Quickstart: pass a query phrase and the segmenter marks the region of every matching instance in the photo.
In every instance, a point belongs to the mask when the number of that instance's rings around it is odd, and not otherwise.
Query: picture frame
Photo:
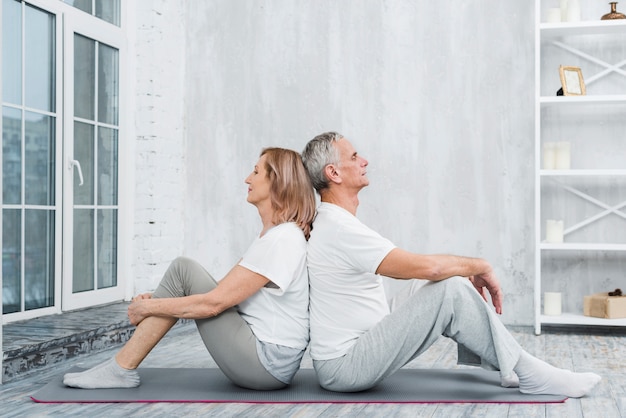
[[[565,96],[581,96],[586,94],[586,90],[584,80],[582,74],[581,68],[573,66],[560,66],[559,69],[560,78],[562,86],[563,94]]]

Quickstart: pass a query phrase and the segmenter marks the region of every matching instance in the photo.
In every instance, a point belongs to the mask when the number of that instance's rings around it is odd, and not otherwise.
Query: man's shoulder
[[[348,212],[341,208],[335,205],[328,204],[326,205],[322,205],[318,208],[316,216],[313,223],[313,229],[323,229],[329,232],[336,232],[341,229],[350,228],[359,223],[358,219]]]
[[[317,211],[317,215],[315,220],[322,219],[325,221],[334,221],[340,218],[344,222],[347,220],[354,220],[358,222],[358,220],[355,216],[345,209],[337,205],[323,202],[318,206]]]

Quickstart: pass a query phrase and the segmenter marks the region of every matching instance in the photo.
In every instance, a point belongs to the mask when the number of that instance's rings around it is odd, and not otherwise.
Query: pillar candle
[[[567,21],[568,11],[567,13],[568,5],[568,0],[560,0],[559,4],[560,4],[561,17],[561,21],[565,22]]]
[[[556,316],[561,315],[562,311],[561,310],[561,293],[557,292],[544,292],[544,315]]]
[[[555,169],[565,170],[570,169],[571,153],[571,146],[569,142],[564,141],[556,142],[555,163]]]
[[[568,0],[567,5],[567,21],[570,22],[579,22],[581,19],[581,10],[579,0]]]
[[[546,225],[546,241],[550,243],[563,243],[563,236],[564,224],[562,220],[547,220]]]
[[[546,10],[546,14],[545,16],[546,22],[553,23],[561,22],[562,20],[561,16],[562,16],[560,8],[549,8]]]
[[[552,142],[545,142],[542,147],[542,151],[543,169],[550,170],[555,169],[556,155],[556,143]]]

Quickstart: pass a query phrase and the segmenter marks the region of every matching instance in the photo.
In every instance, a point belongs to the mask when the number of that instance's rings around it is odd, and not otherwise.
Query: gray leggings
[[[432,282],[423,286],[370,330],[359,337],[346,355],[335,359],[313,361],[321,386],[328,390],[343,392],[351,392],[365,390],[374,386],[428,349],[442,334],[463,345],[499,370],[504,375],[510,375],[521,354],[521,348],[484,300],[465,278],[455,277],[439,282]]]
[[[285,384],[274,377],[266,370],[259,360],[256,347],[257,339],[246,322],[239,314],[235,308],[231,308],[214,317],[195,321],[203,342],[220,369],[233,383],[246,388],[258,390],[271,390],[283,388]],[[205,269],[196,261],[183,257],[179,257],[172,262],[154,293],[153,298],[171,298],[206,293],[214,289],[218,284]]]

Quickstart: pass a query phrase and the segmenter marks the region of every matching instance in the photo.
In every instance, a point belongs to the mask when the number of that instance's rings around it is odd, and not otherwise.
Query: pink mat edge
[[[518,401],[505,402],[499,401],[458,400],[440,400],[418,401],[290,401],[277,401],[273,402],[267,401],[218,400],[143,400],[121,401],[105,401],[101,400],[85,401],[40,401],[33,396],[29,396],[34,402],[44,404],[55,404],[78,403],[82,404],[97,403],[217,403],[224,404],[229,403],[252,404],[469,404],[557,404],[564,403],[569,398],[565,397],[561,400],[548,401],[542,402]]]

